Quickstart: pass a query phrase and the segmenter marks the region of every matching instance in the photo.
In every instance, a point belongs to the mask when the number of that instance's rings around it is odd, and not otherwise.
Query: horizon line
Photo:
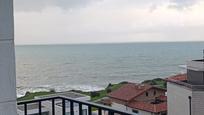
[[[128,42],[99,42],[93,43],[95,42],[85,43],[55,43],[57,44],[53,43],[49,43],[35,44],[15,44],[15,46],[34,46],[49,45],[97,45],[98,43],[98,45],[102,44],[100,45],[105,44],[129,44],[133,43],[131,44],[138,43],[183,43],[196,42],[194,43],[199,42],[204,42],[204,40],[202,41],[192,41],[188,40],[190,41],[142,41]]]

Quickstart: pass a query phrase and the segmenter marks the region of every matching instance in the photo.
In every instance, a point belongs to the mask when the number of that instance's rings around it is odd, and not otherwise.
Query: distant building
[[[39,104],[37,103],[33,103],[35,104],[31,104],[27,105],[27,109],[28,115],[38,115],[39,109],[38,110]],[[50,113],[49,109],[44,106],[41,106],[42,111],[42,115],[50,115]],[[24,106],[19,106],[17,107],[18,115],[24,115]]]
[[[120,88],[119,89],[108,94],[108,98],[104,99],[101,100],[101,103],[111,106],[120,110],[128,111],[134,113],[132,114],[141,115],[166,115],[167,113],[167,99],[165,95],[166,91],[165,89],[160,88],[145,84],[139,84],[129,83],[124,85]]]
[[[90,101],[90,96],[83,95],[78,93],[72,92],[65,92],[61,93],[53,94],[49,95],[36,97],[36,99],[41,99],[51,97],[62,96],[64,97],[76,99],[82,101]],[[52,102],[50,101],[46,101],[42,103],[42,115],[52,115]],[[30,104],[30,106],[29,104],[27,108],[28,114],[29,115],[38,115],[39,110],[38,107],[39,107],[38,104]],[[56,115],[62,115],[62,100],[55,100],[55,109]],[[18,109],[18,115],[24,115],[24,105],[23,107],[22,105],[17,107]],[[70,115],[70,102],[66,101],[66,115]],[[83,106],[82,109],[82,115],[87,115],[88,113],[88,108],[87,106]],[[74,104],[74,114],[79,114],[79,109],[78,111],[79,106],[78,104]]]
[[[168,111],[168,115],[203,115],[204,111],[204,60],[194,60],[187,63],[187,74],[182,74],[170,77],[167,79],[167,83]]]

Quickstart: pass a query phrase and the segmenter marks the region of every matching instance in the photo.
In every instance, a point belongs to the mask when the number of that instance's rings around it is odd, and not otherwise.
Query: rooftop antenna
[[[202,59],[203,66],[203,70],[204,68],[204,48],[203,51],[203,61]],[[204,83],[204,69],[203,71],[203,85]]]
[[[204,61],[204,48],[203,50],[203,63]]]

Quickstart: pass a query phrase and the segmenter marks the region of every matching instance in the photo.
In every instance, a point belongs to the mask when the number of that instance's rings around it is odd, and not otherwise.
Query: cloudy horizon
[[[204,10],[204,1],[200,0],[141,0],[72,0],[15,0],[14,6],[15,8],[15,40],[16,44],[62,44],[85,43],[105,43],[138,42],[149,42],[182,41],[204,41],[204,15],[202,14]]]

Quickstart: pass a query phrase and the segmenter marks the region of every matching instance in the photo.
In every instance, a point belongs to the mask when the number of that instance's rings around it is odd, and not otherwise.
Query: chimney
[[[193,85],[204,85],[204,59],[200,59],[202,60],[193,60],[188,62],[187,65],[187,79],[188,83],[192,84]]]

